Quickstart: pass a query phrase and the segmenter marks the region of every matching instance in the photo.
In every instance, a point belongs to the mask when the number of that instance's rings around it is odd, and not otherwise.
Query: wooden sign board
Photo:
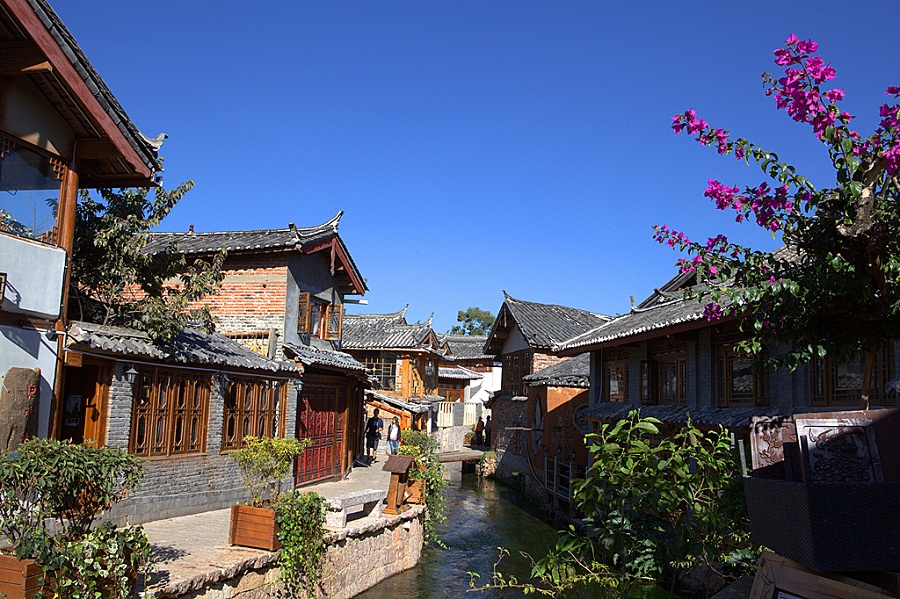
[[[65,365],[73,367],[82,367],[83,363],[83,356],[81,353],[66,351],[65,354]]]

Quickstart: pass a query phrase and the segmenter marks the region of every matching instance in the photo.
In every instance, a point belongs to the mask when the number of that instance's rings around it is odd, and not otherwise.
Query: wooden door
[[[346,407],[346,391],[340,386],[306,384],[301,392],[298,404],[297,437],[311,439],[312,443],[298,459],[295,477],[296,484],[302,484],[336,476],[342,474],[342,463],[345,427],[344,422],[344,414]]]
[[[107,382],[108,370],[105,366],[85,364],[80,367],[67,367],[65,383],[65,393],[62,399],[62,415],[61,438],[70,440],[75,443],[94,442],[99,445],[105,444],[106,399],[108,386]]]

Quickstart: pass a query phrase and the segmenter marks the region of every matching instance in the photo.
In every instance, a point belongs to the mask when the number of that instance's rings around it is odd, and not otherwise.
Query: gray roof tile
[[[307,366],[316,366],[328,369],[358,374],[364,374],[368,371],[365,366],[350,355],[346,353],[342,352],[322,350],[311,346],[304,346],[296,344],[284,344],[285,352],[296,357],[300,362]]]
[[[590,368],[590,353],[584,353],[550,366],[530,375],[524,376],[523,380],[530,386],[540,386],[544,385],[558,387],[589,388]]]
[[[495,349],[499,350],[499,343],[495,342],[495,334],[499,329],[510,325],[506,324],[506,318],[511,318],[532,348],[551,349],[557,344],[572,338],[609,321],[611,317],[582,310],[563,306],[523,301],[513,298],[504,292],[505,300],[485,344],[485,353],[489,353]]]
[[[271,360],[252,351],[234,341],[216,333],[208,334],[191,327],[178,333],[176,337],[166,344],[154,344],[145,333],[133,329],[73,321],[68,328],[67,347],[87,352],[134,358],[145,358],[160,362],[190,365],[202,365],[298,374],[301,370],[295,364]]]
[[[740,429],[749,428],[751,417],[785,415],[775,408],[702,408],[690,410],[684,406],[642,406],[639,413],[643,417],[653,417],[670,426],[681,426],[686,425],[689,417],[694,425],[704,428],[722,426],[729,429]],[[583,416],[588,419],[603,421],[612,421],[627,418],[629,413],[637,408],[629,404],[617,403],[602,403],[590,407],[584,411]]]
[[[439,337],[440,343],[445,343],[449,346],[450,354],[444,357],[449,360],[493,360],[494,356],[484,353],[484,346],[487,340],[487,335],[458,335],[446,334]]]
[[[462,367],[439,367],[438,377],[442,379],[474,380],[483,379],[485,376],[481,374]]]
[[[344,315],[342,334],[342,348],[350,350],[415,349],[421,349],[430,350],[434,348],[421,346],[433,331],[430,320],[425,323],[408,324],[405,318],[406,306],[403,310],[390,314]]]

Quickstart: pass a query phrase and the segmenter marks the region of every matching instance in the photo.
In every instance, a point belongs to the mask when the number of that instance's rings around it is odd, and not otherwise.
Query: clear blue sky
[[[865,2],[530,2],[526,1],[368,2],[219,2],[192,0],[50,0],[137,127],[152,137],[162,131],[171,136],[162,147],[167,185],[194,178],[196,185],[160,229],[210,231],[316,225],[345,209],[340,232],[369,285],[369,306],[351,312],[393,312],[408,303],[412,322],[435,314],[435,328],[443,332],[455,323],[456,311],[473,305],[497,313],[505,290],[519,299],[566,305],[610,314],[629,310],[629,294],[641,299],[672,276],[676,254],[652,241],[651,225],[666,222],[701,240],[720,232],[767,249],[778,244],[751,225],[737,226],[702,196],[708,178],[739,185],[760,183],[764,175],[670,131],[670,116],[692,106],[707,121],[777,151],[820,186],[833,183],[826,152],[804,126],[794,123],[762,93],[759,73],[776,70],[771,52],[791,33],[820,42],[820,52],[839,72],[834,86],[847,88],[844,108],[857,116],[858,130],[871,133],[887,85],[900,85],[900,47],[893,4]]]

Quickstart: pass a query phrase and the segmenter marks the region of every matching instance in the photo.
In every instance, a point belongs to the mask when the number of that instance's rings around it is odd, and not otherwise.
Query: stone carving
[[[10,451],[19,445],[24,440],[37,436],[40,389],[40,369],[33,369],[13,367],[3,377],[0,389],[0,452]]]

